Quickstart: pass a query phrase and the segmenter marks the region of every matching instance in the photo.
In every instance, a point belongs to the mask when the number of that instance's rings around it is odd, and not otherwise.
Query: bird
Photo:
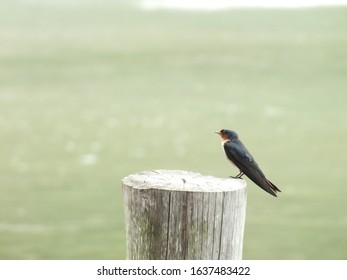
[[[277,197],[277,193],[282,191],[270,181],[266,177],[251,154],[240,140],[236,132],[232,130],[226,129],[222,129],[219,131],[214,131],[221,136],[222,140],[222,146],[228,159],[239,169],[240,173],[235,176],[231,176],[229,177],[241,179],[244,174],[251,180],[265,191],[273,196]]]

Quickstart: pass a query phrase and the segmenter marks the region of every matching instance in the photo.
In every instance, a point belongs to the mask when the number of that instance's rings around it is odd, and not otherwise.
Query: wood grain
[[[180,170],[153,170],[130,175],[122,179],[125,211],[127,259],[174,259],[178,260],[191,259],[242,259],[243,238],[246,210],[246,182],[240,179],[224,178],[218,178]]]

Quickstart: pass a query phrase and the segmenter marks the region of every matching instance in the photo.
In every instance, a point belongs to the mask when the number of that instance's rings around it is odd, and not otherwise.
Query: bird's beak
[[[221,134],[220,131],[216,131],[214,133],[221,135],[219,134]]]

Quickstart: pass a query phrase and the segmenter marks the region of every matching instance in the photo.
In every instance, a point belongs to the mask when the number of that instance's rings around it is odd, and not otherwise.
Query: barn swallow
[[[250,153],[247,149],[239,139],[237,134],[233,130],[224,129],[214,132],[221,136],[222,140],[222,145],[224,150],[227,157],[241,172],[233,178],[242,178],[243,175],[245,175],[261,188],[273,196],[277,197],[276,192],[281,192],[280,189],[267,179]]]

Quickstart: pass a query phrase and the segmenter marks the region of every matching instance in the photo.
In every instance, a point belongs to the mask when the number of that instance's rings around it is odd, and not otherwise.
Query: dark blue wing
[[[223,147],[228,158],[248,177],[255,183],[267,192],[275,196],[276,196],[276,191],[281,191],[277,187],[268,180],[267,179],[250,153],[243,144],[240,140],[235,140],[231,141],[226,141]]]

